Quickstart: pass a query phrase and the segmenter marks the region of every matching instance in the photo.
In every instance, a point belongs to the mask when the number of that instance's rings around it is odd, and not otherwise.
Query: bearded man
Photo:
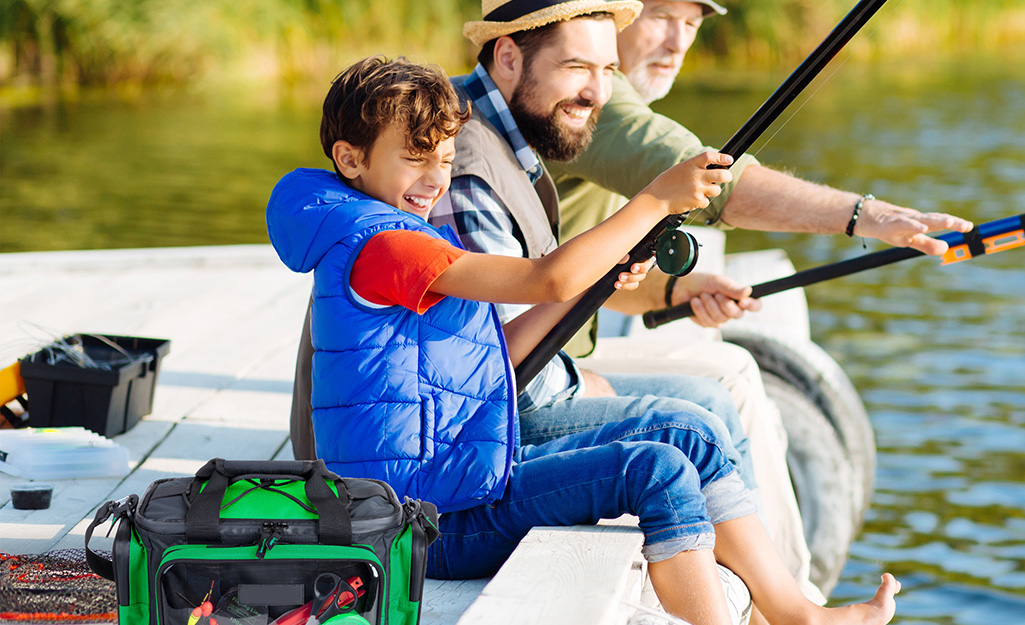
[[[533,1],[484,0],[484,15],[494,18],[466,24],[465,34],[484,45],[473,73],[451,79],[458,95],[471,103],[472,116],[457,136],[451,186],[431,214],[432,225],[453,227],[469,251],[537,258],[558,246],[559,209],[555,186],[538,156],[571,160],[588,145],[598,112],[611,93],[610,82],[617,63],[614,34],[640,9],[639,3],[628,0],[587,0],[590,11],[581,11],[581,0],[549,0],[540,10]],[[731,440],[745,484],[753,491],[758,491],[747,442],[731,395],[719,382],[705,377],[672,375],[620,375],[605,377],[581,370],[566,353],[559,353],[518,396],[522,444],[534,444],[673,405],[704,417],[722,437]],[[296,459],[316,458],[310,403],[312,349],[308,315],[300,343],[291,424],[292,446]],[[501,322],[509,322],[528,307],[499,305]],[[739,288],[731,296],[739,298],[746,294]]]

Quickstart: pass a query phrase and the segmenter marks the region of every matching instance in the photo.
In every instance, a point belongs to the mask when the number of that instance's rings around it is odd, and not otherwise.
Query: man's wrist
[[[858,199],[854,207],[850,218],[846,227],[845,232],[848,237],[853,237],[855,233],[855,229],[866,203],[871,200],[876,200],[875,196],[869,193],[865,193]]]

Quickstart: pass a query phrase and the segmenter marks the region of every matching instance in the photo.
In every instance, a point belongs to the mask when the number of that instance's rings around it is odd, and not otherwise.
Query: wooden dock
[[[310,275],[296,275],[284,267],[268,245],[9,254],[0,254],[0,368],[60,337],[78,333],[111,334],[170,339],[170,353],[160,361],[153,412],[115,441],[129,450],[131,471],[124,477],[55,480],[52,504],[48,510],[15,510],[10,502],[10,485],[23,480],[0,472],[0,552],[22,554],[83,547],[85,529],[101,503],[143,491],[154,479],[192,474],[210,458],[247,459],[292,459],[288,424],[296,349],[312,282]],[[626,623],[641,603],[645,568],[639,552],[642,536],[636,528],[603,526],[588,528],[536,528],[494,579],[447,582],[427,580],[422,621],[425,625],[528,623],[535,625],[588,625]],[[110,548],[103,538],[95,547]]]

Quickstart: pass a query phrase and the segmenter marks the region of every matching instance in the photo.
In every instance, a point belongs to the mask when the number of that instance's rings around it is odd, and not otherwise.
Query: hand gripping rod
[[[946,242],[950,249],[942,256],[944,265],[970,259],[977,256],[995,253],[1016,247],[1025,246],[1025,213],[977,225],[969,233],[950,232],[935,238]],[[896,247],[797,272],[789,276],[753,285],[751,297],[758,298],[795,288],[810,285],[923,255],[919,250],[903,247]],[[652,329],[672,321],[694,315],[690,302],[680,305],[644,313],[642,317],[646,327]]]

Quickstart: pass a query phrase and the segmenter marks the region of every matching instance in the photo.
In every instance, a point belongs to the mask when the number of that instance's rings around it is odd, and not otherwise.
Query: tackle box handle
[[[229,461],[215,457],[198,470],[187,497],[191,503],[186,518],[186,541],[192,544],[220,544],[220,512],[226,489],[235,479],[243,477],[259,477],[280,479],[291,478],[304,481],[306,495],[317,511],[320,541],[325,544],[346,546],[352,544],[352,529],[348,507],[351,499],[343,481],[335,474],[328,470],[322,459],[307,461]],[[328,481],[334,481],[337,488],[337,496],[328,485]]]

